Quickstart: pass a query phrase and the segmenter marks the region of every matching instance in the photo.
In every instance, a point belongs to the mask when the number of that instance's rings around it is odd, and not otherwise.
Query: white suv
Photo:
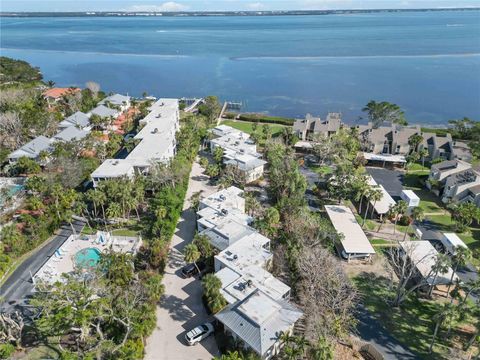
[[[188,332],[185,336],[186,341],[190,345],[195,345],[201,341],[202,340],[209,336],[214,332],[214,328],[212,324],[210,323],[206,323],[196,327]]]

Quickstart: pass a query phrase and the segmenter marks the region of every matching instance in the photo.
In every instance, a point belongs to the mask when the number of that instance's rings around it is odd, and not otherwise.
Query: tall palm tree
[[[429,297],[431,297],[433,292],[433,288],[435,287],[436,281],[439,274],[443,274],[447,273],[450,267],[451,263],[450,257],[449,256],[445,254],[439,253],[436,258],[435,263],[432,267],[432,270],[434,275],[432,283],[430,286],[429,293]]]
[[[431,355],[433,348],[434,344],[439,330],[445,321],[446,321],[450,322],[453,317],[455,316],[456,308],[456,307],[451,304],[447,303],[441,307],[439,311],[433,318],[436,321],[434,331],[431,342],[429,348],[429,352]]]
[[[403,240],[405,240],[409,229],[412,224],[417,221],[422,221],[425,217],[423,209],[419,207],[414,207],[416,208],[413,208],[410,216],[410,220],[408,225],[406,227]]]
[[[429,154],[428,149],[424,148],[421,150],[420,150],[419,154],[421,158],[422,162],[422,166],[424,169],[425,165],[424,165],[425,163],[425,158],[429,156]]]
[[[448,287],[447,292],[447,297],[449,296],[450,292],[451,285],[453,282],[453,278],[459,267],[464,266],[470,261],[472,257],[472,253],[468,248],[461,246],[457,246],[454,250],[454,255],[452,261],[454,267]],[[451,303],[453,302],[453,298],[452,296]]]
[[[192,243],[189,244],[184,247],[184,257],[186,262],[194,264],[198,272],[199,273],[200,273],[200,269],[198,267],[196,262],[198,261],[201,256],[201,254],[196,245]]]
[[[396,232],[396,227],[398,220],[399,216],[404,215],[408,208],[408,205],[406,201],[402,200],[400,200],[394,207],[393,209],[395,217],[394,222],[394,235]]]
[[[377,230],[377,233],[380,232],[381,227],[384,225],[387,219],[393,217],[395,213],[395,208],[394,210],[395,205],[390,205],[388,210],[386,214],[383,215],[382,220]]]
[[[371,216],[373,219],[373,215],[376,204],[379,201],[383,198],[383,194],[381,190],[379,189],[374,189],[376,190],[372,192],[371,197],[371,201],[374,201],[371,212]]]

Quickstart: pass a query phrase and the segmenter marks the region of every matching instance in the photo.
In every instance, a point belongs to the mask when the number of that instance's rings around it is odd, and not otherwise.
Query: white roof
[[[416,195],[414,191],[410,190],[402,190],[402,193],[408,198],[406,199],[413,200],[420,200],[420,198]]]
[[[255,231],[254,229],[244,224],[239,223],[233,217],[227,217],[214,227],[205,230],[200,233],[206,235],[210,240],[211,244],[219,250],[223,250],[230,246],[247,235]]]
[[[242,225],[247,225],[252,222],[252,218],[239,209],[233,209],[229,210],[227,214],[218,211],[210,207],[206,207],[203,209],[198,211],[197,214],[199,218],[197,221],[199,223],[205,228],[211,228],[219,225],[227,219],[231,219]]]
[[[229,133],[237,132],[238,133],[241,131],[230,126],[224,125],[223,124],[217,126],[211,130],[212,133],[217,136],[223,136]]]
[[[178,123],[178,99],[161,98],[150,107],[150,111],[148,115],[140,121],[140,124],[146,125],[136,134],[135,139],[142,139],[151,135],[152,134],[163,134],[163,136],[170,136],[174,138]]]
[[[241,170],[243,171],[247,171],[258,168],[265,165],[267,162],[252,155],[248,154],[244,154],[236,153],[232,159],[226,161],[225,164],[229,164],[237,167]]]
[[[31,158],[35,158],[39,155],[41,151],[49,151],[53,140],[42,135],[40,135],[13,152],[9,154],[9,158],[12,159],[23,157],[23,156]]]
[[[273,256],[269,249],[270,240],[256,231],[252,231],[243,236],[237,241],[214,257],[227,266],[243,274],[246,269],[253,265],[263,267]]]
[[[224,149],[224,156],[233,158],[236,153],[245,154],[250,154],[254,156],[258,157],[259,155],[256,150],[256,144],[250,139],[250,135],[246,133],[239,131],[233,131],[225,135],[210,141],[211,143]]]
[[[126,159],[106,159],[91,175],[92,178],[110,178],[133,175],[134,171],[134,163]]]
[[[90,115],[97,115],[101,117],[115,117],[119,115],[119,111],[117,110],[111,109],[103,105],[100,105],[90,111],[89,114]]]
[[[237,209],[243,212],[245,211],[245,199],[241,196],[244,191],[234,186],[231,187],[224,189],[212,194],[205,198],[201,200],[201,208],[210,207],[220,212],[223,210],[228,212],[233,209]]]
[[[447,272],[442,274],[438,274],[434,284],[435,277],[432,268],[435,265],[438,252],[429,241],[405,241],[400,243],[401,248],[409,254],[411,260],[419,272],[426,280],[430,285],[445,284],[449,283],[452,276],[453,270],[449,267]],[[457,279],[456,275],[453,276],[453,282]]]
[[[374,179],[372,178],[374,177],[369,176],[367,181],[370,186],[378,188],[382,193],[382,198],[379,200],[375,202],[370,200],[370,204],[375,207],[374,208],[377,213],[377,214],[381,215],[382,214],[386,214],[390,208],[390,206],[394,206],[396,203],[382,185],[378,185]]]
[[[459,238],[457,234],[453,233],[443,233],[443,235],[453,247],[457,247],[462,246],[460,247],[468,248],[461,238]]]
[[[364,152],[363,154],[366,160],[379,161],[391,162],[400,163],[406,163],[406,161],[405,157],[401,155],[381,154],[377,154]]]
[[[150,165],[152,161],[167,161],[173,156],[175,146],[172,142],[168,142],[160,136],[154,136],[144,139],[128,154],[127,159],[134,161],[135,160],[139,160],[139,163],[144,164]]]
[[[80,140],[84,138],[88,135],[89,131],[84,130],[80,129],[75,126],[69,126],[55,135],[54,138],[57,140],[59,140],[67,142],[74,140]]]
[[[357,222],[353,213],[348,207],[333,205],[325,205],[325,209],[334,227],[339,234],[343,235],[343,239],[341,239],[341,243],[346,253],[357,254],[374,254],[375,251],[369,241],[359,224]]]

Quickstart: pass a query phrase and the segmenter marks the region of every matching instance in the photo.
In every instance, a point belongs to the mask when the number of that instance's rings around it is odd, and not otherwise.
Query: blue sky
[[[480,0],[462,0],[458,1],[448,0],[299,0],[295,1],[279,0],[179,0],[172,1],[126,0],[78,0],[74,1],[70,0],[0,0],[0,11],[118,11],[122,10],[131,11],[210,11],[218,10],[222,11],[235,10],[313,10],[336,9],[363,9],[386,8],[422,8],[453,7],[480,7]]]

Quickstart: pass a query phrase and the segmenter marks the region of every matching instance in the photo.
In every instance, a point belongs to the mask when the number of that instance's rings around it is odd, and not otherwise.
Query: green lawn
[[[128,236],[133,237],[138,236],[138,231],[137,231],[130,229],[116,229],[112,231],[112,235],[121,236]]]
[[[385,246],[393,244],[392,242],[383,239],[375,238],[373,239],[371,239],[370,242],[373,246]]]
[[[249,134],[253,133],[253,131],[252,127],[253,123],[249,122],[245,122],[229,120],[226,120],[222,122],[222,124],[227,125],[247,133]],[[273,137],[278,136],[282,131],[285,126],[276,124],[260,124],[260,122],[257,126],[257,132],[261,134],[262,132],[262,127],[265,125],[269,126],[271,130],[271,133]]]
[[[364,228],[371,231],[375,230],[377,228],[377,224],[373,221],[369,219],[366,219]],[[363,215],[361,216],[357,214],[355,214],[355,217],[359,225],[361,226],[363,222]]]
[[[423,209],[425,213],[440,213],[445,210],[440,200],[436,195],[429,191],[425,189],[417,189],[419,190],[414,190],[416,195],[420,198],[420,203],[419,207]]]
[[[316,166],[312,165],[308,167],[310,169],[318,174],[323,176],[328,175],[333,173],[333,168],[329,166]]]
[[[372,273],[364,273],[354,278],[354,282],[362,296],[362,300],[366,308],[374,318],[378,320],[393,337],[413,351],[419,354],[421,358],[428,359],[448,359],[449,346],[453,346],[445,336],[446,330],[442,328],[432,354],[428,354],[428,350],[435,325],[432,319],[438,310],[440,303],[432,300],[418,299],[415,295],[411,295],[400,308],[392,308],[388,301],[394,294],[394,290],[389,287],[389,281],[385,278]],[[450,339],[458,339],[458,336],[463,336],[462,341],[466,341],[468,335],[460,332],[454,327]],[[470,319],[465,320],[470,322]]]

